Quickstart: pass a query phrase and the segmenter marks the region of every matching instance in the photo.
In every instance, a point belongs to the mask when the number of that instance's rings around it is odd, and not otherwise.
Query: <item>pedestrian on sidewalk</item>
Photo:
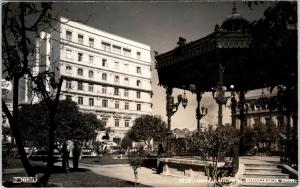
[[[162,156],[164,152],[163,145],[161,144],[159,144],[159,146],[157,158],[157,174],[160,174],[163,170],[163,165],[160,161],[160,159]]]
[[[62,148],[62,165],[63,169],[67,172],[69,172],[69,154],[70,154],[67,148],[67,144],[68,143],[64,142]]]
[[[73,155],[73,169],[76,170],[78,169],[78,165],[80,156],[80,151],[81,153],[80,149],[79,145],[80,145],[78,141],[76,141],[74,142]]]

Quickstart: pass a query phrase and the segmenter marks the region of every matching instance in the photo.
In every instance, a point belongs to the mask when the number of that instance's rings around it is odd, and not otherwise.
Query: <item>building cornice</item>
[[[149,45],[144,44],[127,38],[107,32],[101,30],[94,27],[79,23],[79,22],[72,21],[66,18],[62,17],[60,18],[62,18],[69,21],[67,23],[63,23],[62,25],[72,27],[79,30],[96,35],[101,37],[106,38],[110,40],[125,44],[130,46],[145,50],[149,51],[151,50]],[[149,49],[145,48],[135,45],[126,42],[120,41],[112,38],[106,37],[108,36],[101,35],[97,33],[89,31],[85,29],[80,28],[70,24],[68,23],[73,23],[82,25],[83,27],[87,27],[95,30],[99,32],[103,32],[104,33],[113,36],[111,37],[116,37],[121,39],[128,40],[128,41],[136,43],[140,45],[149,47]]]

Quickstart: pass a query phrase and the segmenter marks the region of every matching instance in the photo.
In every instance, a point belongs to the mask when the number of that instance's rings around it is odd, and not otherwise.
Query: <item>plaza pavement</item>
[[[179,177],[162,175],[163,174],[156,174],[156,171],[146,168],[143,167],[138,169],[138,183],[140,183],[146,186],[161,187],[205,187],[209,186],[206,182],[206,178],[204,175],[202,180],[196,179],[191,179]],[[125,164],[103,165],[96,165],[86,164],[80,163],[79,167],[87,168],[94,172],[94,173],[106,176],[124,180],[134,182],[135,180],[133,170],[130,166],[129,164]]]

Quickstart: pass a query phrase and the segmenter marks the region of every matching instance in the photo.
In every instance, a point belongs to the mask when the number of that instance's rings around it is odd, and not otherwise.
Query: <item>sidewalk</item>
[[[193,179],[179,177],[169,176],[158,174],[154,171],[150,169],[142,167],[143,168],[138,169],[138,183],[140,183],[147,186],[160,187],[206,187],[208,186],[205,181],[207,179],[201,179],[201,181],[196,179],[192,180]],[[135,181],[133,170],[130,166],[129,164],[102,165],[96,165],[86,164],[80,163],[80,167],[88,168],[92,171],[97,174],[115,178],[133,182]]]

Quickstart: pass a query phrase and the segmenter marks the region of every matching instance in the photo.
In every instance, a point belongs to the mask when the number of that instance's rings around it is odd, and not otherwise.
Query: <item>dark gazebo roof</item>
[[[281,70],[277,68],[273,62],[266,62],[262,59],[258,59],[257,55],[253,51],[253,38],[248,29],[248,21],[238,14],[234,8],[232,13],[223,23],[221,27],[217,25],[214,32],[203,38],[187,43],[180,37],[177,48],[162,54],[156,54],[155,58],[159,79],[159,84],[165,86],[183,89],[188,89],[191,84],[195,84],[200,91],[210,91],[216,85],[219,80],[219,76],[218,72],[220,63],[225,68],[224,75],[224,85],[228,88],[233,84],[236,90],[244,90],[244,91],[282,84],[285,79],[284,75]]]
[[[247,31],[248,29],[248,27],[249,21],[248,21],[245,19],[237,12],[235,7],[234,6],[232,14],[229,15],[226,20],[222,23],[221,28],[227,31]]]

